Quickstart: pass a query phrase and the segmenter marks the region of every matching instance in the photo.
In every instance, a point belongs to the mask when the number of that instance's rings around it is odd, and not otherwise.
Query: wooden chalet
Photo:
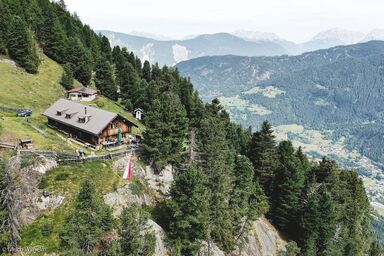
[[[104,146],[105,147],[124,143],[128,143],[130,139],[129,134],[135,124],[118,114],[97,108],[88,106],[65,99],[59,99],[42,114],[48,118],[48,124],[53,127],[66,133],[72,138],[91,145],[98,149]]]

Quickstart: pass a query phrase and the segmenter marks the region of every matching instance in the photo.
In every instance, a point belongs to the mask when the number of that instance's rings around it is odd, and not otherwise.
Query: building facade
[[[48,125],[57,129],[65,133],[70,137],[83,143],[88,144],[98,149],[109,146],[119,145],[125,143],[129,143],[130,139],[129,135],[132,131],[132,128],[136,125],[122,116],[115,113],[93,107],[88,106],[68,100],[60,99],[45,111],[43,115],[48,118]]]

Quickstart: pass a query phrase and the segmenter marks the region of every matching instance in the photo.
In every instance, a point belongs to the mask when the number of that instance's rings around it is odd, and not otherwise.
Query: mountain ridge
[[[382,30],[374,30],[367,34],[336,28],[322,31],[317,34],[311,39],[303,43],[297,43],[281,38],[277,34],[254,31],[238,30],[231,33],[222,32],[211,34],[203,34],[194,36],[186,39],[158,40],[154,38],[140,36],[128,34],[106,30],[96,31],[108,37],[113,45],[118,45],[127,48],[144,59],[153,63],[158,62],[159,64],[174,65],[182,61],[205,56],[218,56],[231,54],[242,56],[268,56],[297,55],[321,49],[326,49],[341,45],[345,45],[379,39],[384,39]]]

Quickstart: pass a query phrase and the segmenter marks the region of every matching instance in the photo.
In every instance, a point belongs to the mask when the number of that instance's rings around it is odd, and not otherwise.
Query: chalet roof
[[[93,89],[86,87],[82,87],[78,88],[74,88],[70,90],[68,90],[68,93],[80,93],[89,95],[93,95],[97,93],[97,91]]]
[[[74,102],[69,100],[63,99],[59,99],[44,112],[43,115],[49,118],[67,125],[87,132],[97,136],[109,125],[109,123],[119,116],[129,124],[133,126],[137,126],[135,124],[121,116],[115,113],[89,106]],[[88,119],[88,121],[83,122],[79,122],[79,118],[83,119]]]

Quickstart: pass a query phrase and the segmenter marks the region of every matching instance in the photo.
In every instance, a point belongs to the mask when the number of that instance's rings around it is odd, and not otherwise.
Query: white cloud
[[[276,33],[284,38],[295,41],[306,41],[319,31],[334,27],[339,27],[366,32],[374,28],[384,26],[384,17],[381,12],[384,8],[384,1],[378,0],[234,0],[161,0],[111,0],[107,1],[95,0],[67,0],[66,2],[69,10],[77,12],[84,22],[89,24],[96,29],[107,29],[124,32],[129,32],[134,30],[179,37],[194,34],[222,32],[229,32],[239,29],[256,30]]]

